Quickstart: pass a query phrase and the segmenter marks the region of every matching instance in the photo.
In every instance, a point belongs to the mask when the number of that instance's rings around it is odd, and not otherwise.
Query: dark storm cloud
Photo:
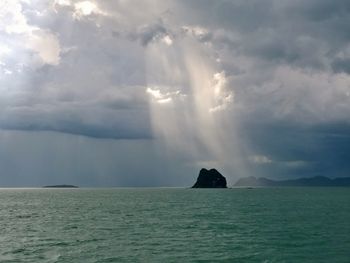
[[[167,35],[180,40],[187,35],[205,44],[211,44],[221,60],[223,70],[229,75],[241,75],[239,82],[234,80],[236,92],[240,93],[239,89],[248,89],[254,80],[258,86],[267,81],[277,66],[282,65],[303,69],[327,70],[332,69],[335,73],[348,72],[348,59],[349,51],[344,51],[350,36],[346,26],[349,22],[349,3],[345,1],[266,1],[185,1],[181,5],[165,3],[159,6],[158,11],[145,6],[143,14],[135,12],[128,5],[119,3],[103,3],[101,12],[78,19],[74,17],[75,7],[55,5],[55,9],[45,9],[45,4],[35,6],[23,4],[23,12],[29,24],[59,33],[60,53],[61,60],[58,66],[45,66],[27,74],[30,81],[26,80],[26,84],[35,87],[35,94],[40,89],[44,90],[50,85],[61,86],[58,96],[70,100],[74,97],[89,100],[99,92],[97,86],[110,86],[147,85],[142,49],[152,42],[157,42]],[[121,97],[129,96],[128,88],[121,91],[114,90],[122,95],[115,101],[107,96],[104,104],[113,107],[137,108],[141,110],[136,116],[148,115],[141,112],[147,110],[141,89],[137,100],[129,100]],[[238,62],[232,62],[238,57],[251,60],[256,65],[250,68],[245,68]],[[90,125],[78,125],[73,129],[77,134],[82,127],[81,134],[93,134],[84,130],[84,126],[90,130]],[[250,94],[246,94],[236,103],[249,102]],[[42,125],[32,125],[33,128],[42,126],[50,129],[51,125],[43,123]],[[126,120],[121,120],[120,125],[112,126],[116,128],[125,125]],[[112,15],[102,15],[104,10],[110,10]],[[48,93],[43,99],[52,100],[52,95]],[[128,11],[128,15],[118,13],[119,10]],[[55,129],[64,131],[70,129],[66,127]],[[73,109],[72,115],[79,115]],[[37,15],[38,10],[45,15]],[[260,103],[264,108],[269,105]],[[267,94],[261,87],[262,94]],[[109,133],[100,132],[101,136]],[[290,87],[282,87],[288,91]],[[148,126],[143,129],[149,131]],[[124,130],[118,134],[125,134]],[[104,129],[100,126],[97,130]],[[74,89],[68,87],[74,85]]]
[[[256,122],[246,123],[242,125],[242,135],[255,151],[262,156],[268,156],[271,162],[261,165],[257,165],[255,173],[265,176],[278,178],[283,177],[287,178],[293,176],[299,177],[312,175],[335,176],[349,176],[350,165],[347,160],[350,156],[350,124],[338,123],[319,125],[303,125],[296,123],[285,121],[277,123],[261,123]]]
[[[98,138],[125,139],[148,139],[152,138],[150,123],[148,114],[136,111],[124,109],[120,110],[108,110],[89,107],[88,108],[59,110],[52,109],[42,110],[36,110],[25,108],[21,108],[13,109],[10,113],[9,111],[2,114],[3,118],[0,118],[0,128],[9,130],[48,131],[54,131],[73,134],[82,135]]]
[[[152,138],[148,109],[148,99],[146,94],[143,52],[142,46],[127,39],[115,39],[110,31],[101,30],[97,26],[95,21],[98,17],[77,20],[73,17],[74,7],[63,7],[58,11],[48,7],[46,3],[41,2],[36,5],[22,4],[22,14],[13,13],[24,17],[25,23],[22,30],[35,31],[39,28],[48,32],[52,32],[59,37],[60,58],[58,65],[50,65],[35,57],[37,54],[26,47],[23,49],[19,44],[24,40],[12,34],[5,34],[0,38],[9,43],[17,43],[18,45],[8,45],[13,49],[10,54],[2,59],[3,66],[11,70],[11,75],[5,75],[0,80],[1,86],[7,88],[0,99],[0,126],[4,129],[12,129],[38,131],[45,130],[89,136],[97,138],[130,139]],[[51,52],[50,44],[40,39],[34,39],[43,50],[47,53]],[[18,56],[11,55],[12,51],[17,52]]]
[[[60,141],[65,133],[96,138],[115,139],[114,145],[119,145],[125,138],[131,141],[119,151],[102,145],[94,164],[109,167],[100,174],[108,174],[108,180],[126,185],[140,184],[148,185],[171,182],[176,186],[176,179],[164,176],[163,170],[176,177],[175,173],[184,174],[205,165],[217,166],[239,175],[259,175],[282,177],[321,174],[329,176],[346,176],[350,169],[346,161],[349,157],[350,75],[350,2],[346,0],[232,0],[140,1],[136,4],[128,1],[35,1],[12,1],[4,22],[1,15],[6,6],[0,10],[0,128],[5,130],[40,131],[53,131],[49,139]],[[142,159],[142,154],[147,155],[147,164],[142,165],[151,173],[138,181],[137,174],[145,173],[134,165],[136,158]],[[158,148],[150,157],[139,139],[152,139]],[[104,141],[85,138],[86,152],[92,151]],[[39,157],[34,168],[29,163],[24,165],[34,174],[49,170],[41,166]],[[119,168],[113,164],[114,155],[120,161],[120,174],[128,174],[128,169],[132,169],[132,177],[112,176]],[[90,159],[83,162],[84,170],[94,184],[97,180],[87,167],[91,168]],[[44,157],[56,151],[53,147],[40,149]],[[19,155],[27,143],[21,143],[12,157]],[[70,163],[66,172],[71,175],[78,170]],[[3,151],[0,161],[5,164],[6,155]],[[12,166],[10,174],[20,173]],[[187,177],[180,182],[190,183]],[[167,163],[166,158],[177,161]],[[29,138],[24,132],[21,136]]]
[[[350,34],[347,26],[350,22],[350,5],[348,1],[341,0],[335,1],[328,0],[316,1],[280,1],[268,0],[266,1],[220,1],[210,2],[206,4],[202,1],[190,1],[186,3],[193,15],[185,18],[189,23],[204,25],[212,30],[225,29],[229,33],[237,34],[235,41],[227,42],[229,48],[251,57],[258,58],[270,63],[281,63],[305,68],[329,68],[335,60],[338,53],[348,46],[350,39]]]
[[[332,67],[335,73],[345,73],[350,74],[350,58],[336,58],[332,63]]]

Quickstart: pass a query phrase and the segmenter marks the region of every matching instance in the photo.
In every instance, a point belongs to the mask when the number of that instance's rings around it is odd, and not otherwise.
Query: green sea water
[[[0,262],[185,262],[350,262],[350,188],[300,188],[220,189],[178,189],[174,188],[128,189],[0,189]]]

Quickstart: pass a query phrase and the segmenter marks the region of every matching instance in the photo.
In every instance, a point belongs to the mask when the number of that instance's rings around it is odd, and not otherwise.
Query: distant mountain
[[[333,187],[350,186],[350,177],[340,177],[332,179],[327,177],[322,176],[318,176],[307,178],[301,178],[290,180],[273,180],[262,177],[258,178],[252,176],[250,177],[241,178],[233,185],[235,186],[252,187],[256,186],[257,187],[265,187],[298,186],[313,186],[328,187],[332,186]]]
[[[62,184],[64,185],[52,185],[44,186],[44,188],[78,188],[78,186],[70,185]]]

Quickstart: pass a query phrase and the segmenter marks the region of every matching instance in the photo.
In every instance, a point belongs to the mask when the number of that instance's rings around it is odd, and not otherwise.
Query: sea
[[[183,188],[127,188],[93,189],[84,188],[74,189],[0,189],[0,263],[13,262],[85,262],[230,262],[350,262],[350,188],[332,187],[327,188],[287,187],[280,188],[187,189]]]

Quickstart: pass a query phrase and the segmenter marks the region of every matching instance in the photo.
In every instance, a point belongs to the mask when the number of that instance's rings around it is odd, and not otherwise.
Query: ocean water
[[[139,189],[0,189],[0,262],[185,262],[350,262],[350,188],[270,188],[248,189],[174,189],[169,188]]]

